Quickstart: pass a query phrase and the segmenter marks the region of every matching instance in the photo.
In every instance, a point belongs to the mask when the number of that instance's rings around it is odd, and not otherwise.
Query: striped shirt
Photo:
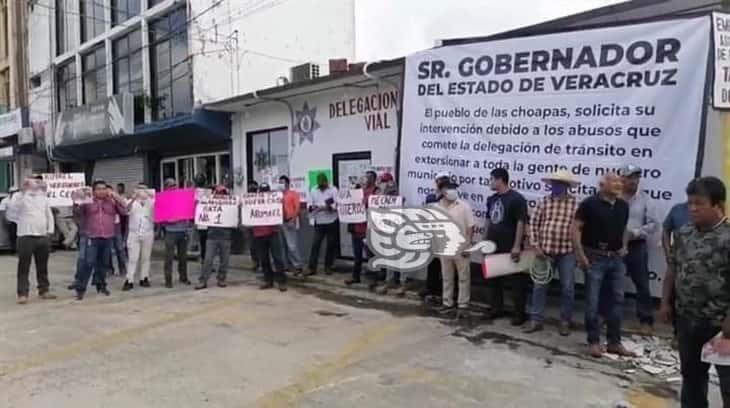
[[[540,248],[546,255],[561,255],[571,253],[573,250],[571,227],[578,207],[577,199],[573,196],[569,196],[565,197],[559,197],[547,196],[543,198],[531,218],[529,228],[530,242],[531,246]]]

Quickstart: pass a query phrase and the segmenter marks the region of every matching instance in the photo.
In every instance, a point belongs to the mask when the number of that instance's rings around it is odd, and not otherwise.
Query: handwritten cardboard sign
[[[337,209],[340,222],[345,223],[362,223],[367,221],[366,207],[364,201],[363,189],[348,189],[338,191],[337,204]]]
[[[402,207],[403,203],[403,196],[379,195],[370,195],[368,202],[368,208],[397,208]]]
[[[249,193],[241,195],[241,223],[246,226],[262,226],[281,225],[283,222],[283,205],[281,192],[273,192],[269,193]]]
[[[155,201],[155,208],[154,217],[156,223],[165,223],[190,220],[195,219],[195,189],[173,189],[160,192],[156,194]]]
[[[239,200],[237,196],[214,195],[199,200],[196,205],[195,220],[196,225],[201,226],[213,227],[234,228],[238,226],[239,208]]]
[[[308,202],[308,198],[309,190],[307,185],[307,181],[305,177],[292,177],[290,180],[290,188],[298,193],[300,198],[300,202],[304,203]]]
[[[64,207],[73,205],[73,201],[72,194],[76,191],[86,186],[84,173],[44,173],[42,176],[47,188],[47,194],[49,201],[50,207]]]

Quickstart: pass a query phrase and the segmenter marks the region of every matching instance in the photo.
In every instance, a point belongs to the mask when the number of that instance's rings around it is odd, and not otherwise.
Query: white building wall
[[[328,74],[328,59],[333,58],[348,58],[351,62],[355,56],[354,0],[223,0],[221,4],[202,15],[191,26],[189,32],[194,73],[194,101],[206,103],[253,91],[276,86],[278,77],[289,77],[289,68],[307,62],[319,63],[321,77]],[[190,0],[192,17],[200,14],[220,0]]]
[[[347,86],[285,99],[290,102],[295,112],[302,111],[305,101],[310,109],[316,109],[315,120],[319,128],[313,132],[313,141],[306,140],[300,143],[300,134],[293,132],[295,147],[289,152],[289,169],[277,169],[279,173],[286,173],[292,177],[306,177],[309,170],[332,169],[333,154],[370,151],[373,166],[395,166],[398,129],[397,116],[397,106],[362,114],[356,113],[351,115],[330,117],[331,108],[336,110],[335,103],[346,104],[349,110],[349,101],[378,94],[388,94],[395,91],[399,102],[400,98],[400,90],[383,83],[376,84],[369,81],[356,87]],[[284,127],[291,129],[290,110],[281,102],[265,102],[233,115],[232,132],[234,173],[248,180],[257,179],[257,174],[247,175],[247,134]],[[378,119],[369,119],[382,122],[383,128],[368,129],[366,118],[370,115],[377,115]],[[400,83],[400,74],[394,74],[389,78],[396,83]]]

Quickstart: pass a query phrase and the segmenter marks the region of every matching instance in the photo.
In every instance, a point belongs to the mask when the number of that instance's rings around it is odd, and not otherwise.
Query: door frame
[[[344,160],[370,160],[372,165],[372,151],[358,151],[360,152],[337,153],[332,155],[332,178],[334,179],[329,181],[339,189],[340,187],[339,185],[338,162]]]
[[[340,188],[339,183],[339,175],[338,164],[340,161],[355,160],[369,160],[372,166],[372,151],[360,151],[358,152],[338,153],[332,154],[332,176],[333,180],[330,180],[331,185],[337,186],[338,192]],[[353,258],[349,256],[343,256],[341,252],[342,227],[338,220],[337,237],[339,259],[345,259],[352,260]]]

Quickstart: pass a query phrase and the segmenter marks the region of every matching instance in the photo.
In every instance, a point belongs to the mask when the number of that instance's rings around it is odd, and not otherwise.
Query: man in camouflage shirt
[[[716,177],[704,177],[690,182],[687,191],[691,223],[681,228],[676,236],[675,246],[670,258],[671,263],[665,279],[663,299],[660,314],[666,320],[671,308],[668,298],[673,284],[676,289],[677,331],[682,375],[681,406],[685,408],[701,408],[708,407],[707,393],[709,364],[701,362],[702,345],[712,340],[713,348],[722,355],[730,355],[730,257],[730,225],[723,215],[726,193],[725,185]],[[716,366],[725,408],[730,407],[730,366]],[[714,337],[722,331],[721,337]]]

